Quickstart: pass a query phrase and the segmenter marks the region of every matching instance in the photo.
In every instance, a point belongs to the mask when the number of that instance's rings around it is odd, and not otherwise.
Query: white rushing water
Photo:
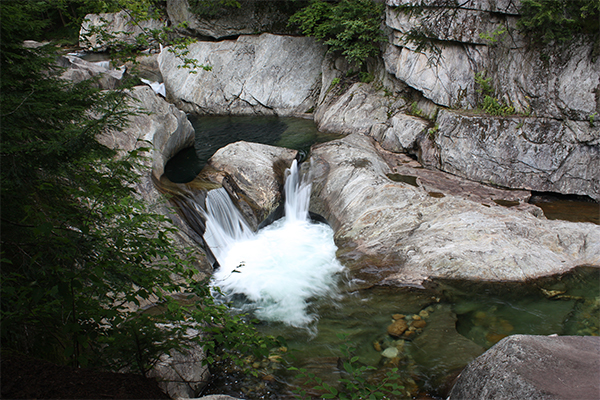
[[[310,181],[301,179],[295,160],[285,181],[285,216],[272,224],[256,232],[251,231],[223,188],[214,190],[207,195],[206,231],[204,237],[220,265],[213,275],[212,284],[219,287],[229,298],[242,294],[246,300],[246,308],[251,309],[258,318],[271,321],[279,321],[295,327],[306,327],[318,317],[310,311],[310,301],[315,298],[335,296],[338,279],[344,268],[336,258],[336,247],[333,240],[333,230],[326,224],[311,222],[308,211],[311,188]]]

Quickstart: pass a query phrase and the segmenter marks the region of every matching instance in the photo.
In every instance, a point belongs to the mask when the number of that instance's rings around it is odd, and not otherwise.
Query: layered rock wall
[[[181,60],[173,54],[167,51],[162,52],[158,60],[168,95],[177,106],[185,111],[203,114],[246,114],[291,116],[305,113],[314,107],[319,94],[321,65],[325,48],[310,38],[282,36],[265,34],[258,36],[241,36],[236,40],[228,40],[217,42],[198,42],[189,46],[189,57],[194,58],[200,63],[211,67],[211,71],[201,70],[191,74],[188,69],[180,68]]]
[[[430,123],[434,128],[430,139],[415,144],[429,149],[414,149],[415,154],[426,154],[435,156],[420,159],[424,164],[480,182],[530,190],[586,195],[600,201],[598,169],[600,162],[600,127],[594,121],[600,112],[600,58],[593,55],[593,44],[581,36],[568,44],[535,45],[517,30],[519,1],[472,0],[464,2],[444,0],[387,0],[386,24],[390,30],[390,42],[383,55],[386,71],[445,111]],[[485,95],[514,110],[511,115],[493,116],[481,111]],[[389,138],[393,131],[378,128],[374,135],[387,149],[394,140]],[[423,3],[420,12],[411,12],[411,7]],[[411,40],[416,32],[422,36],[418,41]],[[490,87],[486,90],[481,83],[483,78]],[[397,149],[406,151],[406,147],[393,144]],[[393,126],[392,120],[386,126]]]

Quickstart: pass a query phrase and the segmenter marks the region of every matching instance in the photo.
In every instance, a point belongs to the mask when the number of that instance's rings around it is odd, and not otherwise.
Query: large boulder
[[[439,150],[439,158],[435,164],[444,171],[462,176],[472,180],[508,187],[547,192],[587,195],[600,202],[600,129],[590,126],[589,122],[565,121],[550,119],[519,117],[493,117],[478,115],[468,115],[459,112],[441,111],[436,122],[439,128],[435,133],[433,141]]]
[[[313,147],[310,170],[314,177],[311,210],[324,216],[335,230],[335,240],[340,248],[339,255],[359,278],[370,284],[420,285],[428,278],[450,278],[489,281],[523,281],[565,272],[579,265],[600,266],[600,227],[590,223],[575,223],[542,219],[530,213],[489,202],[484,204],[476,199],[467,200],[468,196],[429,187],[427,191],[416,182],[395,177],[391,168],[368,137],[356,134],[341,139]]]
[[[93,78],[95,78],[93,85],[101,89],[109,90],[118,88],[121,84],[125,73],[125,68],[111,69],[107,62],[89,62],[73,55],[65,55],[58,58],[57,63],[60,67],[65,68],[61,75],[61,78],[72,82],[77,83]]]
[[[181,33],[198,37],[207,37],[215,39],[229,38],[240,35],[247,35],[266,32],[277,33],[288,33],[287,25],[289,2],[279,1],[267,1],[239,0],[239,7],[233,6],[221,6],[216,2],[207,2],[203,14],[193,13],[188,0],[167,0],[167,13],[172,26]]]
[[[259,36],[242,36],[237,39],[218,42],[197,42],[190,45],[188,57],[194,58],[201,64],[212,67],[210,71],[202,70],[192,73],[187,68],[178,68],[182,61],[169,51],[163,51],[159,57],[159,64],[169,98],[180,108],[186,111],[202,114],[255,114],[289,116],[305,113],[315,106],[320,86],[321,63],[325,52],[325,47],[315,42],[312,38],[282,36],[263,34]]]
[[[142,20],[135,20],[126,10],[115,13],[88,14],[82,23],[79,34],[79,46],[90,51],[105,51],[112,47],[118,46],[122,43],[148,48],[159,46],[152,39],[151,31],[161,29],[166,26],[166,22],[154,19]],[[136,38],[140,35],[144,35],[150,40],[143,46],[140,43]],[[105,34],[99,34],[97,30],[103,30]]]
[[[485,353],[469,364],[459,377],[449,395],[448,400],[479,399],[595,399],[600,398],[600,337],[567,336],[561,337],[515,335],[503,339]]]
[[[280,205],[285,169],[290,166],[298,151],[284,148],[255,143],[241,141],[226,146],[217,151],[209,160],[206,166],[200,174],[200,178],[223,185],[245,217],[250,226],[255,229],[261,222]]]

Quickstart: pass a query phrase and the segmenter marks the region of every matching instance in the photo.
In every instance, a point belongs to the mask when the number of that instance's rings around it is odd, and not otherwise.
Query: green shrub
[[[528,34],[536,41],[547,43],[554,41],[564,42],[572,39],[578,35],[585,34],[597,34],[600,30],[599,22],[600,16],[600,1],[596,0],[522,0],[521,5],[518,26],[523,33]]]
[[[329,46],[331,52],[339,52],[351,63],[362,65],[368,57],[379,55],[380,50],[379,44],[387,40],[381,29],[382,18],[385,8],[385,4],[368,0],[343,0],[332,2],[328,2],[321,0],[312,0],[310,5],[295,13],[289,20],[290,24],[299,26],[303,34],[313,37]]]
[[[480,106],[482,110],[491,115],[496,116],[504,116],[511,115],[515,113],[515,109],[512,105],[508,105],[489,95],[485,95],[483,100]]]
[[[0,308],[2,349],[28,354],[57,363],[119,370],[124,368],[145,374],[161,355],[172,349],[184,349],[191,339],[205,348],[208,363],[220,352],[241,363],[244,354],[270,350],[270,339],[264,340],[241,317],[229,314],[227,306],[214,301],[206,284],[197,284],[193,279],[193,256],[177,250],[172,238],[175,228],[164,215],[151,211],[134,190],[140,178],[139,171],[147,170],[144,157],[150,148],[139,148],[122,156],[99,142],[98,138],[110,132],[121,132],[135,112],[126,86],[117,90],[99,90],[92,80],[74,83],[63,80],[56,66],[56,48],[50,45],[35,49],[23,48],[23,42],[49,23],[41,18],[52,11],[52,2],[24,2],[2,1],[0,7],[2,16],[0,50],[0,125],[2,129],[0,168],[0,218],[2,230]],[[162,311],[152,315],[137,312],[141,304],[157,303]],[[205,336],[186,338],[187,329],[202,326]],[[173,297],[183,294],[191,305],[177,303]]]

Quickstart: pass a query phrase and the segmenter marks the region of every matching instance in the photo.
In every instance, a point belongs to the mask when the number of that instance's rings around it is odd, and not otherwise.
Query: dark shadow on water
[[[174,183],[183,183],[190,182],[202,169],[206,163],[215,152],[226,145],[239,141],[243,141],[278,146],[297,150],[303,153],[307,153],[313,144],[325,142],[339,137],[339,135],[327,134],[318,131],[312,120],[286,117],[252,116],[201,116],[189,115],[188,117],[196,132],[196,136],[194,148],[188,148],[181,151],[168,161],[165,167],[165,176]]]
[[[600,224],[600,203],[594,201],[590,198],[586,196],[570,195],[563,195],[554,193],[532,192],[532,196],[529,202],[541,208],[548,219],[564,220],[574,222],[588,222]]]

